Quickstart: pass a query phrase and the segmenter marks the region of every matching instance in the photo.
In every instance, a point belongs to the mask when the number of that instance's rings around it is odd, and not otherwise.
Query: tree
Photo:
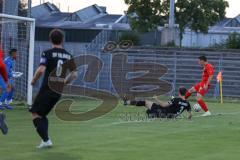
[[[133,45],[139,45],[140,43],[140,39],[139,35],[133,32],[124,32],[120,35],[119,39],[119,43],[123,42],[124,41],[131,41]]]
[[[129,7],[127,13],[129,18],[130,24],[132,29],[135,30],[142,32],[147,32],[157,28],[157,26],[164,24],[164,20],[165,20],[164,16],[161,11],[161,0],[125,0],[125,3],[130,6]]]
[[[28,13],[27,2],[23,0],[20,0],[18,4],[18,16],[27,17],[28,15]],[[18,25],[18,38],[24,39],[28,38],[26,37],[27,35],[27,30],[28,30],[27,26],[28,24],[23,22],[19,22]]]
[[[27,17],[28,16],[28,12],[27,3],[26,1],[22,1],[20,0],[18,4],[18,15],[23,17]]]
[[[187,26],[192,30],[198,33],[198,32],[207,33],[208,31],[208,27],[225,17],[226,11],[227,6],[228,8],[228,2],[225,0],[178,0],[175,4],[175,19],[177,24],[179,24],[180,36],[180,40],[182,40],[184,31]],[[125,3],[129,5],[128,14],[131,15],[136,15],[134,16],[129,16],[130,22],[131,27],[135,30],[145,31],[149,31],[155,28],[159,25],[166,24],[169,13],[169,0],[125,0]],[[151,18],[155,18],[152,21]]]
[[[208,27],[214,24],[218,21],[224,18],[226,13],[226,8],[229,6],[227,1],[223,0],[178,0],[176,3],[175,13],[176,17],[176,23],[179,24],[180,36],[180,41],[182,40],[184,31],[186,27],[190,27],[189,28],[197,33],[199,32],[206,33],[208,32]]]
[[[228,38],[226,40],[224,46],[225,44],[226,48],[231,49],[240,49],[240,34],[235,32],[231,34],[230,34]]]

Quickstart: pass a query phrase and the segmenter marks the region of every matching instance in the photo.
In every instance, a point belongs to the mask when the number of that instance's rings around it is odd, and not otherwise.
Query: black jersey
[[[56,80],[56,83],[60,81],[57,80],[61,79],[64,80],[66,76],[67,70],[72,71],[76,70],[76,66],[73,60],[70,64],[64,67],[63,67],[65,62],[72,60],[72,55],[65,50],[66,49],[58,48],[53,48],[43,52],[41,58],[40,65],[42,65],[46,66],[46,69],[41,87],[41,90],[49,90],[47,91],[52,90],[52,88],[50,89],[49,84],[49,80],[52,80],[55,84],[54,80]]]
[[[169,102],[170,106],[168,108],[167,106],[168,113],[176,114],[180,114],[184,111],[187,110],[189,112],[191,111],[191,107],[190,103],[186,100],[184,100],[180,98],[174,98]]]

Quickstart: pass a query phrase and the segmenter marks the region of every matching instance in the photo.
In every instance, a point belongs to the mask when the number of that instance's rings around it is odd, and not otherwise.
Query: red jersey
[[[202,75],[202,82],[206,83],[208,80],[210,76],[214,75],[214,68],[210,63],[206,63],[208,64],[205,64]]]
[[[3,78],[6,83],[8,81],[7,70],[6,72],[6,67],[3,60],[4,56],[4,54],[1,48],[0,49],[0,74]]]

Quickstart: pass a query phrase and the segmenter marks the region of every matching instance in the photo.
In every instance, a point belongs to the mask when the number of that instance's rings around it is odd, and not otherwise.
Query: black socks
[[[42,117],[42,121],[44,122],[45,129],[48,135],[48,125],[49,125],[47,117]]]
[[[37,118],[33,120],[33,123],[35,127],[37,132],[44,142],[47,142],[49,140],[48,133],[48,119],[45,117],[41,117],[43,118]]]

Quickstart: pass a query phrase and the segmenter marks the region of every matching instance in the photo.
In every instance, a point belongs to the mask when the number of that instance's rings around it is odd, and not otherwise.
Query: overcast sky
[[[72,12],[83,8],[94,4],[97,4],[101,6],[106,6],[107,8],[108,13],[117,14],[123,14],[126,9],[127,11],[127,6],[125,5],[124,0],[46,0],[44,1],[47,2],[47,1],[52,2],[58,6],[60,5],[60,9],[65,12],[69,11]],[[226,0],[228,1],[230,6],[227,10],[227,17],[234,17],[240,14],[240,0]],[[45,0],[37,0],[32,0],[32,5],[35,6],[40,4],[40,1],[44,2],[43,1]]]

